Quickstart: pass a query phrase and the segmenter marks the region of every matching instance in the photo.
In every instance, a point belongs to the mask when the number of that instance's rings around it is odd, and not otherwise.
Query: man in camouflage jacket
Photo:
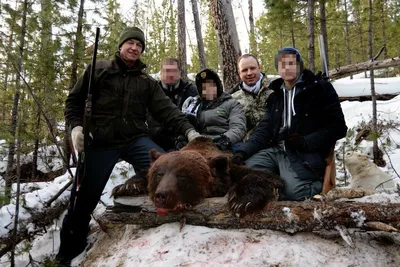
[[[263,117],[266,109],[266,103],[269,96],[272,92],[272,90],[268,88],[270,82],[265,74],[261,73],[261,69],[257,58],[251,54],[243,54],[238,60],[238,70],[241,82],[234,86],[229,92],[243,107],[246,118],[247,136],[246,134],[245,141],[255,131],[256,127]]]

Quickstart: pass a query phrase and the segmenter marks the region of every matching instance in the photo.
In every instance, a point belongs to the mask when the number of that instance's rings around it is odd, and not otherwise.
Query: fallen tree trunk
[[[0,258],[8,252],[12,247],[14,241],[16,245],[17,244],[22,241],[27,239],[29,240],[39,232],[42,232],[45,227],[49,225],[53,224],[54,219],[58,218],[66,209],[68,205],[69,201],[61,201],[56,204],[50,208],[44,210],[40,212],[35,212],[31,214],[31,218],[28,220],[23,222],[24,224],[23,226],[19,222],[18,229],[16,240],[13,240],[13,236],[0,237]],[[37,231],[30,232],[29,233],[27,227],[30,223],[34,224]]]
[[[366,101],[370,101],[372,100],[372,96],[368,96],[368,95],[366,96],[361,96],[343,97],[339,97],[340,102],[345,101],[359,101],[361,102]],[[397,96],[399,94],[377,94],[376,96],[376,100],[389,100]]]
[[[400,66],[400,57],[396,57],[392,58],[381,60],[363,62],[356,64],[349,65],[334,69],[335,70],[330,70],[329,77],[332,79],[336,79],[347,75],[352,73],[366,71],[373,69],[381,69],[391,67]]]
[[[243,218],[238,218],[234,216],[227,210],[225,198],[211,198],[196,206],[194,210],[186,211],[184,215],[187,224],[219,228],[245,228],[278,230],[292,233],[299,232],[307,232],[316,231],[324,229],[335,229],[338,225],[343,227],[352,228],[363,228],[368,229],[368,225],[374,228],[379,228],[369,230],[383,230],[381,226],[376,227],[375,222],[380,222],[388,227],[385,231],[395,231],[400,228],[400,203],[368,203],[336,201],[329,202],[317,201],[289,202],[272,202],[267,205],[263,213],[255,215],[250,215]],[[168,214],[164,216],[158,215],[147,197],[137,197],[128,199],[130,206],[120,205],[109,207],[100,219],[101,223],[107,227],[113,227],[113,225],[126,224],[133,224],[140,225],[146,228],[151,227],[155,227],[167,223],[180,221],[182,214]]]

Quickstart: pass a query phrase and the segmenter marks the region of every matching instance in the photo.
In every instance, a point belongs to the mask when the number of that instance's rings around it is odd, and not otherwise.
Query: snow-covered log
[[[187,224],[221,228],[245,228],[278,230],[292,233],[299,232],[308,232],[326,229],[335,229],[338,225],[342,227],[384,231],[397,231],[400,227],[400,203],[367,203],[344,201],[312,201],[292,202],[286,201],[272,202],[265,207],[263,213],[240,218],[234,216],[227,210],[225,198],[209,198],[191,210],[185,212],[183,216]],[[182,214],[168,214],[164,216],[158,215],[151,202],[147,197],[130,198],[120,199],[120,203],[130,205],[117,205],[108,208],[100,219],[102,225],[109,227],[121,224],[133,224],[140,225],[146,228],[159,226],[165,223],[176,222],[182,220]]]
[[[373,69],[381,69],[391,67],[400,66],[400,57],[394,57],[388,59],[372,61],[363,62],[355,64],[349,65],[344,66],[339,68],[335,68],[334,70],[330,70],[329,77],[332,79],[336,79],[350,74],[353,73],[365,71]]]
[[[20,222],[16,238],[10,235],[4,237],[0,237],[0,258],[11,250],[14,241],[17,244],[22,241],[27,239],[29,240],[33,238],[38,232],[43,232],[46,226],[53,224],[55,219],[59,217],[66,209],[68,205],[68,201],[60,201],[50,207],[39,212],[32,212],[30,218],[22,224]],[[28,227],[33,224],[35,226],[35,230],[29,229],[28,231]]]

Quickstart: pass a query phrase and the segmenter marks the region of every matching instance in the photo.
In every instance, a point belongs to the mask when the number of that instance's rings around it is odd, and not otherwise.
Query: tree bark
[[[378,135],[377,117],[376,100],[376,96],[374,78],[374,70],[372,69],[371,68],[370,73],[371,92],[372,106],[372,125],[373,131],[376,137],[374,138],[373,139],[373,149],[374,163],[378,166],[382,167],[386,165],[383,159],[383,156],[379,149],[378,144],[378,140],[377,133]],[[369,53],[369,57],[372,61],[373,59],[373,42],[372,21],[373,7],[372,0],[369,0],[369,27],[368,31]]]
[[[348,1],[344,0],[345,18],[345,38],[347,53],[347,64],[350,65],[352,64],[351,57],[351,51],[349,37],[348,12],[347,6],[347,2]],[[351,74],[350,77],[351,80],[353,78]]]
[[[320,15],[321,33],[322,34],[324,41],[324,46],[326,53],[326,63],[328,70],[329,68],[329,62],[328,43],[327,33],[326,18],[326,0],[320,0]],[[323,70],[323,66],[321,66],[321,70]]]
[[[82,32],[83,28],[83,17],[85,0],[80,0],[76,32],[73,47],[73,56],[71,66],[71,74],[70,78],[69,91],[74,87],[78,79],[78,63],[80,62],[79,53],[80,50],[83,50],[83,36]],[[68,169],[71,156],[70,143],[71,142],[70,138],[70,132],[66,123],[64,131],[64,137],[63,152],[66,158],[66,162],[64,167],[64,171]]]
[[[315,70],[315,40],[314,29],[315,21],[314,23],[315,18],[314,13],[315,4],[314,0],[308,0],[308,7],[307,11],[308,15],[307,25],[308,35],[308,69],[310,69],[313,73]]]
[[[197,225],[220,228],[243,228],[266,229],[276,230],[290,232],[307,232],[325,229],[333,229],[338,225],[353,228],[365,228],[365,224],[357,225],[358,221],[353,217],[355,213],[364,215],[365,219],[364,223],[379,221],[396,228],[400,230],[400,203],[353,203],[349,202],[333,201],[321,202],[323,201],[283,202],[272,202],[267,205],[262,213],[255,215],[249,215],[243,218],[238,218],[234,216],[227,210],[226,203],[226,198],[209,198],[202,203],[196,206],[193,210],[185,212],[184,215],[187,224]],[[181,214],[168,214],[164,216],[158,215],[149,198],[145,197],[126,198],[124,203],[129,202],[129,204],[134,206],[120,206],[116,205],[105,212],[100,219],[102,225],[127,224],[134,224],[141,225],[145,227],[155,227],[165,223],[180,221]]]
[[[197,5],[197,0],[191,0],[192,4],[192,10],[194,18],[195,28],[197,41],[197,45],[199,57],[200,65],[200,69],[202,69],[206,68],[206,62],[205,51],[202,34],[200,21],[199,17],[199,13]]]
[[[391,67],[400,66],[400,57],[395,57],[393,58],[392,58],[381,60],[361,62],[361,63],[350,65],[345,66],[331,70],[330,70],[329,74],[330,78],[336,79],[347,75],[351,73],[361,72],[366,71],[373,69],[381,69]]]
[[[237,56],[238,58],[241,54],[241,52],[239,39],[236,26],[236,22],[233,11],[232,5],[232,1],[230,0],[223,0],[221,1],[222,5],[222,8],[224,11],[229,27],[229,32],[232,38],[233,44],[234,45]]]
[[[250,49],[249,53],[251,53],[255,55],[257,54],[257,45],[255,37],[254,22],[253,6],[253,2],[252,0],[248,0],[249,18],[249,26],[250,30],[249,39]]]
[[[214,25],[218,38],[218,47],[220,58],[222,73],[223,77],[223,82],[225,90],[228,90],[234,86],[239,80],[237,69],[237,61],[238,55],[236,52],[233,40],[231,35],[229,23],[225,13],[224,6],[222,2],[223,0],[210,0],[210,6],[211,14],[213,19]]]
[[[18,238],[18,233],[19,221],[20,199],[20,188],[21,170],[20,166],[21,144],[21,131],[22,119],[21,117],[18,121],[18,125],[16,135],[17,148],[16,153],[16,161],[17,169],[16,182],[17,188],[16,186],[15,205],[14,222],[14,226],[11,237],[12,238],[11,255],[11,267],[15,267],[15,248],[17,244]],[[26,0],[25,4],[28,1]]]
[[[15,148],[16,132],[18,116],[18,110],[20,95],[21,86],[21,82],[20,73],[22,73],[22,67],[24,48],[25,44],[26,26],[27,14],[28,4],[26,0],[23,3],[22,19],[20,40],[19,41],[19,47],[17,69],[15,85],[15,90],[12,109],[11,113],[11,117],[10,132],[11,140],[9,144],[9,148],[7,162],[7,166],[5,180],[6,183],[5,188],[6,203],[9,203],[11,196],[11,187],[13,179],[12,172],[14,162]]]
[[[178,1],[178,49],[179,47],[178,56],[179,60],[181,64],[181,77],[183,80],[187,80],[187,70],[186,49],[186,33],[185,12],[185,6],[184,1]]]

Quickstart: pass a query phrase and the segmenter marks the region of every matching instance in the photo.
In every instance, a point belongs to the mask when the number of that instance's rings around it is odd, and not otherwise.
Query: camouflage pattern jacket
[[[235,99],[242,105],[246,118],[246,122],[247,134],[245,140],[255,131],[256,127],[263,117],[265,113],[267,100],[270,95],[273,91],[270,89],[268,87],[271,81],[267,77],[264,73],[264,76],[261,82],[261,87],[260,91],[256,94],[250,92],[243,88],[243,81],[234,86],[229,92],[232,96]]]

